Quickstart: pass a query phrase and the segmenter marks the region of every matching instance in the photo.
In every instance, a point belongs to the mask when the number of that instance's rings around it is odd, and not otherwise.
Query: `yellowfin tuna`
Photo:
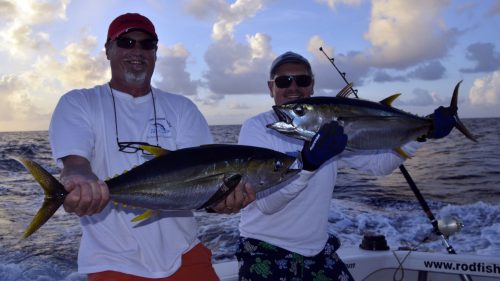
[[[159,156],[136,167],[118,176],[105,181],[109,189],[111,201],[129,206],[147,209],[146,213],[138,216],[134,221],[148,218],[152,211],[165,210],[194,210],[207,207],[223,198],[235,188],[242,179],[250,183],[256,192],[262,191],[289,179],[298,173],[298,169],[290,169],[296,158],[273,150],[257,147],[238,145],[208,145],[171,151],[155,151]],[[14,158],[27,168],[42,187],[45,193],[44,202],[23,235],[22,239],[27,238],[42,226],[57,210],[63,203],[67,193],[62,184],[38,164],[26,158]]]
[[[398,94],[391,96],[379,102],[342,97],[342,93],[350,90],[351,84],[341,91],[337,97],[314,97],[301,99],[273,107],[280,121],[266,126],[291,137],[310,141],[323,124],[336,120],[344,127],[344,131],[348,137],[347,149],[352,151],[367,150],[393,149],[404,155],[399,149],[406,143],[427,135],[432,126],[432,119],[428,117],[421,117],[398,109],[391,106],[392,102],[400,95]],[[476,141],[457,116],[457,105],[459,82],[456,86],[449,107],[455,112],[456,128],[471,140]]]

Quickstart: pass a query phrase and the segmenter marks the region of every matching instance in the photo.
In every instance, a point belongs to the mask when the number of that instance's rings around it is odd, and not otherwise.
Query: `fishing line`
[[[438,222],[429,207],[426,201],[409,173],[402,163],[399,168],[416,197],[424,212],[427,216],[431,223],[433,227],[433,232],[442,239],[444,246],[445,244],[446,249],[449,254],[456,254],[455,250],[444,235],[439,229]],[[322,46],[318,49],[324,54],[340,75],[348,86],[350,83],[347,81],[345,72],[341,72],[334,62],[334,57],[331,58],[324,52]],[[460,275],[462,281],[472,281],[472,279],[469,275],[465,274]],[[359,98],[357,94],[359,90],[356,90],[351,87],[352,91],[356,98]]]

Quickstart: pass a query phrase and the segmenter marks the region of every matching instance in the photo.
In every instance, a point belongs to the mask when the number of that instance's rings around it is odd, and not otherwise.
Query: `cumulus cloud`
[[[432,61],[430,62],[429,62],[419,66],[414,70],[409,73],[409,77],[415,78],[423,80],[437,80],[443,78],[444,74],[446,70],[445,68],[440,62],[436,61]]]
[[[488,72],[500,69],[500,53],[494,50],[495,46],[491,43],[475,43],[468,46],[466,56],[470,60],[475,61],[475,66],[471,68],[466,68],[460,69],[461,72],[466,73]]]
[[[412,92],[411,96],[403,98],[401,97],[395,101],[396,106],[397,105],[416,106],[421,106],[438,105],[443,103],[442,99],[434,92],[430,92],[426,90],[419,88],[415,88]]]
[[[187,70],[187,60],[189,57],[189,51],[181,44],[177,44],[169,48],[169,47],[160,46],[158,53],[158,59],[155,70],[156,74],[161,77],[155,81],[155,86],[170,92],[191,96],[197,94],[197,88],[201,82],[191,79],[190,74]]]
[[[36,26],[56,21],[65,20],[65,13],[68,0],[63,0],[48,2],[42,2],[34,0],[29,0],[25,1],[4,1],[1,6],[0,11],[2,18],[7,20],[0,28],[0,37],[2,40],[0,47],[0,51],[4,51],[17,58],[28,58],[31,53],[43,51],[53,53],[54,49],[50,44],[50,39],[48,34],[44,32],[36,30]]]
[[[400,82],[404,82],[408,80],[406,77],[399,75],[390,75],[387,71],[381,70],[377,71],[373,74],[373,80],[376,82],[382,82],[380,83],[389,82],[394,82],[398,81]]]
[[[346,84],[342,77],[329,60],[319,49],[321,47],[328,57],[333,60],[333,62],[340,71],[340,72],[344,74],[347,81],[354,84],[354,87],[363,85],[364,81],[363,80],[370,68],[370,66],[366,64],[366,61],[360,60],[358,52],[351,52],[347,54],[336,54],[334,48],[328,44],[318,35],[314,35],[309,39],[307,47],[308,51],[314,56],[310,61],[315,75],[315,86],[316,90],[324,93],[332,91],[336,93],[339,90],[343,88]]]
[[[476,79],[473,84],[468,96],[469,102],[473,105],[479,106],[498,107],[500,99],[500,71],[496,71],[491,74],[481,79]]]
[[[247,36],[247,44],[238,43],[233,39],[228,38],[216,42],[210,46],[205,54],[205,60],[209,68],[204,76],[211,91],[218,94],[249,94],[266,92],[267,70],[273,58],[269,41],[271,40],[266,34],[258,33],[253,36]]]
[[[450,47],[454,45],[457,34],[455,30],[448,28],[445,24],[441,14],[444,8],[446,8],[450,1],[446,0],[400,1],[398,0],[373,0],[372,5],[371,18],[369,29],[364,35],[365,39],[369,41],[372,46],[368,52],[366,59],[370,60],[374,66],[402,69],[419,63],[424,60],[435,59],[439,58],[445,55]]]
[[[233,35],[235,27],[243,21],[253,17],[265,4],[267,0],[237,0],[233,4],[229,4],[224,1],[206,1],[196,0],[190,2],[186,7],[187,11],[198,18],[207,19],[215,19],[211,36],[214,42],[207,49],[204,56],[207,66],[207,70],[203,75],[202,85],[207,86],[210,94],[201,95],[197,99],[204,98],[203,104],[218,102],[226,94],[249,94],[265,92],[265,83],[267,79],[265,72],[273,58],[269,37],[263,33],[258,33],[246,36],[246,42],[238,42]]]
[[[218,5],[217,8],[219,8],[219,14],[218,18],[216,22],[213,26],[212,35],[213,40],[220,40],[227,37],[232,38],[235,26],[242,22],[242,21],[252,17],[260,10],[262,9],[264,2],[263,0],[236,0],[233,4],[225,5]]]
[[[199,19],[206,20],[216,19],[222,10],[226,10],[227,5],[224,0],[213,0],[209,1],[203,0],[195,0],[187,3],[184,7],[187,13]]]
[[[0,105],[1,126],[3,130],[32,129],[47,128],[50,116],[59,96],[71,88],[91,86],[109,79],[109,74],[104,52],[99,52],[96,56],[90,53],[96,46],[96,38],[83,33],[79,43],[68,43],[60,52],[52,45],[50,36],[45,32],[39,30],[41,26],[57,21],[64,21],[66,8],[68,1],[60,0],[58,1],[5,1],[0,4],[0,12],[6,21],[4,25],[0,27],[0,34],[3,44],[0,45],[0,52],[8,53],[10,61],[16,65],[10,69],[16,74],[0,74],[0,85],[2,101]]]

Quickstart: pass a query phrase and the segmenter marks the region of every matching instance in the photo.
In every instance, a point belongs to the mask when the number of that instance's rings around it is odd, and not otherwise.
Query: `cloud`
[[[500,53],[494,51],[495,46],[491,43],[475,43],[468,46],[466,56],[470,60],[475,61],[475,66],[472,68],[463,68],[459,71],[465,73],[470,73],[487,72],[494,71],[500,68]]]
[[[343,4],[348,5],[360,5],[362,1],[363,0],[317,0],[315,1],[321,4],[326,4],[330,9],[335,10],[336,6],[339,5]]]
[[[435,59],[443,57],[454,44],[457,35],[456,31],[447,27],[441,14],[450,1],[446,0],[400,1],[398,0],[374,0],[372,3],[371,20],[369,26],[369,30],[364,34],[364,38],[370,42],[372,46],[366,55],[366,59],[371,61],[374,66],[401,69],[417,64],[424,60]]]
[[[192,1],[187,8],[190,13],[202,18],[212,17],[217,19],[213,24],[212,33],[213,43],[207,49],[204,55],[207,69],[203,76],[202,85],[207,86],[211,94],[202,95],[208,100],[203,103],[213,103],[219,101],[224,95],[237,94],[249,94],[265,92],[266,71],[273,58],[269,36],[263,33],[258,33],[246,36],[246,42],[240,43],[233,36],[234,28],[243,21],[252,17],[264,7],[265,0],[238,0],[232,4],[228,4],[223,1],[219,1],[209,4],[204,2],[210,1]]]
[[[439,62],[437,61],[433,61],[426,63],[419,66],[413,71],[409,73],[409,77],[415,78],[423,80],[438,80],[442,78],[443,78],[444,74],[446,71],[445,67]]]
[[[220,101],[224,99],[224,95],[222,95],[211,93],[206,93],[193,97],[193,99],[194,101],[199,103],[202,105],[206,106],[210,106],[217,105]]]
[[[158,52],[158,61],[156,62],[155,73],[160,78],[155,80],[155,86],[170,92],[191,96],[197,94],[197,88],[201,83],[197,80],[192,80],[189,73],[186,68],[187,66],[187,60],[189,57],[189,51],[181,44],[176,44],[170,48],[161,46]]]
[[[8,130],[19,130],[20,126],[26,129],[33,129],[47,126],[53,106],[53,96],[61,93],[61,89],[68,77],[75,74],[75,81],[81,81],[87,77],[79,75],[75,69],[67,68],[55,61],[56,53],[55,49],[50,42],[50,36],[42,31],[37,31],[40,25],[51,23],[57,21],[65,20],[65,13],[68,1],[53,1],[49,2],[31,1],[1,1],[0,6],[0,15],[4,21],[0,29],[0,37],[3,41],[0,45],[0,51],[8,54],[12,63],[15,63],[16,74],[1,74],[0,79],[0,85],[2,101],[0,105],[0,112],[1,128]],[[62,56],[71,57],[70,51]]]
[[[333,62],[340,72],[345,75],[345,79],[349,82],[354,84],[354,87],[364,85],[364,79],[367,75],[370,69],[370,67],[365,60],[360,60],[360,54],[357,52],[351,52],[347,54],[336,54],[334,48],[330,46],[318,35],[314,35],[309,39],[307,47],[308,51],[313,54],[313,58],[310,62],[315,74],[315,91],[328,92],[334,89],[342,89],[346,84],[342,77],[332,64],[331,62],[319,49],[320,46],[328,57],[333,60]]]
[[[226,10],[227,4],[222,0],[213,0],[209,1],[203,0],[195,0],[187,3],[184,7],[186,12],[191,15],[198,19],[207,20],[216,19],[219,14],[224,10]]]
[[[205,54],[205,60],[209,70],[203,75],[211,92],[218,94],[241,94],[266,93],[267,70],[271,62],[274,57],[271,50],[269,37],[262,33],[258,33],[252,36],[247,36],[247,44],[241,44],[230,38],[226,38],[216,42],[210,46]]]
[[[48,34],[44,32],[35,30],[37,26],[56,21],[65,20],[65,13],[68,0],[63,0],[48,2],[42,2],[34,0],[28,0],[26,1],[9,1],[3,2],[0,10],[2,18],[7,20],[0,29],[0,37],[2,40],[0,47],[0,51],[4,51],[17,58],[22,58],[27,59],[34,52],[38,52],[42,51],[53,54],[55,49],[50,45],[50,39]]]
[[[228,107],[229,109],[234,110],[241,110],[247,109],[251,108],[247,105],[243,103],[230,103]]]
[[[376,82],[384,83],[385,82],[397,82],[395,81],[406,82],[408,79],[406,77],[399,75],[390,75],[387,71],[381,70],[377,71],[373,74],[373,80]]]
[[[408,99],[402,99],[401,97],[395,101],[396,106],[397,105],[416,106],[421,106],[438,105],[443,103],[442,99],[436,93],[432,92],[432,93],[426,90],[418,88],[417,88],[412,91],[411,97]]]
[[[252,17],[260,10],[262,9],[265,1],[261,0],[238,0],[232,4],[228,5],[218,5],[217,7],[219,10],[219,15],[217,20],[213,26],[212,33],[212,38],[215,40],[220,40],[227,37],[232,38],[235,26],[243,21]]]
[[[481,79],[476,79],[473,84],[468,96],[469,101],[472,105],[481,106],[494,107],[498,107],[500,100],[500,71],[496,71],[491,74]]]
[[[40,73],[46,72],[42,75],[48,80],[56,80],[60,82],[63,89],[90,87],[96,84],[106,83],[110,78],[109,64],[105,56],[104,49],[94,56],[89,51],[96,48],[97,44],[96,38],[92,36],[84,35],[78,43],[70,43],[61,51],[62,59],[58,60],[55,58],[44,56],[41,62],[35,64],[35,72]],[[47,66],[51,66],[52,71],[47,71]]]
[[[32,97],[30,94],[38,90],[32,86],[40,86],[35,76],[28,74],[24,74],[20,75],[4,75],[0,77],[0,90],[2,101],[0,104],[0,126],[5,129],[12,130],[19,130],[19,122],[26,124],[26,128],[32,129],[40,125],[40,121],[47,121],[49,117],[49,113],[41,105],[40,100]],[[30,124],[35,127],[30,127]]]
[[[493,3],[489,10],[488,9],[487,16],[493,17],[500,14],[500,2],[498,1],[493,1]]]

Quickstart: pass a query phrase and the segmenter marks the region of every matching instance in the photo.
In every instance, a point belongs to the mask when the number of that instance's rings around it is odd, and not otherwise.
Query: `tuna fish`
[[[147,209],[146,213],[157,210],[193,210],[205,208],[220,200],[233,190],[242,179],[250,183],[257,193],[289,179],[297,174],[300,170],[290,168],[297,158],[270,149],[248,146],[228,145],[208,145],[171,151],[164,150],[161,155],[146,162],[120,175],[105,181],[109,189],[111,202]],[[63,203],[67,193],[62,184],[48,172],[35,162],[25,158],[19,157],[14,159],[20,162],[34,177],[42,187],[45,193],[43,205],[35,216],[23,235],[22,239],[27,238],[42,226],[57,210]],[[148,216],[139,215],[138,221]]]
[[[313,97],[301,99],[281,105],[272,106],[280,121],[266,126],[291,137],[310,141],[323,124],[336,120],[344,127],[344,131],[348,137],[347,150],[355,151],[364,150],[393,149],[399,151],[402,146],[410,141],[416,140],[427,135],[432,126],[432,120],[431,116],[421,117],[395,108],[390,105],[400,94],[396,94],[378,102],[342,97],[341,93],[347,92],[352,85],[348,85],[335,97]],[[460,81],[455,87],[450,106],[451,110],[455,111],[456,128],[471,140],[476,141],[459,119],[457,113],[457,102]]]

